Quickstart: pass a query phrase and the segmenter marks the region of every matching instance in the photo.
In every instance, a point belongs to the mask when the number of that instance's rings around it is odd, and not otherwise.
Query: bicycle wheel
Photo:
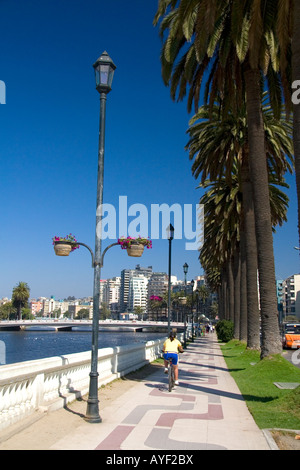
[[[172,362],[170,362],[168,371],[169,387],[169,392],[171,392],[171,391],[174,386],[174,381],[175,383],[174,376],[174,371],[173,367]]]

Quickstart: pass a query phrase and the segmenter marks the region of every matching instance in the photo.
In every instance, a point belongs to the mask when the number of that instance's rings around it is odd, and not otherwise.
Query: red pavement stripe
[[[196,399],[196,397],[191,395],[179,394],[175,392],[171,393],[165,391],[161,391],[157,389],[153,389],[150,393],[151,396],[163,396],[169,399],[172,398],[180,398],[184,401],[193,401],[193,403]]]
[[[134,426],[117,426],[99,445],[94,449],[97,450],[120,450],[122,442],[123,442],[134,428]]]
[[[200,414],[173,412],[167,413],[163,413],[157,421],[156,426],[172,427],[176,419],[188,419],[211,420],[218,420],[223,419],[222,407],[219,405],[208,404],[208,412]]]

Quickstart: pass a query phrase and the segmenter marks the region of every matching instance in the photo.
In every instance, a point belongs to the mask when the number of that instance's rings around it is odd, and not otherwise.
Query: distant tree
[[[165,306],[165,302],[164,302],[162,297],[161,296],[151,295],[148,302],[148,309],[150,310],[151,314],[155,312],[156,312],[157,320],[158,322],[159,310],[160,310]]]
[[[16,308],[12,305],[12,302],[6,302],[6,303],[0,306],[0,320],[5,320],[12,319],[16,317],[17,312]]]
[[[214,319],[218,316],[218,303],[214,301],[213,301],[210,307],[209,308],[209,316]]]
[[[144,312],[144,310],[142,306],[135,306],[134,309],[134,314],[138,315],[138,317],[142,316]]]
[[[25,282],[19,282],[19,284],[18,285],[14,287],[12,295],[12,304],[17,310],[17,319],[21,320],[22,318],[22,310],[23,308],[28,306],[28,302],[30,293],[30,289],[27,283]]]
[[[109,307],[107,303],[103,302],[101,305],[100,310],[100,317],[103,321],[104,320],[110,317],[111,313]]]
[[[80,309],[77,313],[77,314],[75,318],[78,319],[82,319],[87,318],[88,320],[89,316],[89,309],[84,308]]]
[[[55,309],[53,313],[54,313],[55,318],[60,318],[61,314],[61,308],[57,308],[59,309]]]
[[[33,320],[34,318],[33,314],[31,312],[30,308],[28,308],[24,307],[22,310],[21,315],[22,313],[22,318],[28,320]]]

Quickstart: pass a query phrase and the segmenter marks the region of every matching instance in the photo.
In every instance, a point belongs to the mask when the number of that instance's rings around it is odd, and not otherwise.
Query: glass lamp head
[[[112,82],[114,74],[116,67],[112,60],[109,56],[105,50],[102,54],[93,65],[95,73],[96,88],[99,93],[109,93],[111,90]]]
[[[172,240],[173,240],[174,236],[174,226],[173,228],[172,224],[168,224],[170,225],[168,226],[166,231],[167,233],[167,239]]]
[[[183,266],[184,275],[185,274],[187,274],[188,270],[188,265],[186,262]]]

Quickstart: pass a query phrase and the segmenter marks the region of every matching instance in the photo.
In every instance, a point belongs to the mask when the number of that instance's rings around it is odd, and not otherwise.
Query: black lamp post
[[[170,315],[171,295],[171,243],[174,237],[174,228],[171,223],[167,228],[167,237],[169,241],[169,253],[168,272],[168,334],[169,336],[171,331],[170,324]]]
[[[96,205],[96,225],[95,244],[94,267],[93,304],[92,341],[92,350],[89,393],[87,404],[86,421],[93,423],[100,423],[102,420],[99,414],[98,385],[98,373],[97,369],[98,363],[98,341],[99,319],[100,295],[101,254],[102,216],[103,192],[104,166],[105,119],[106,115],[106,96],[111,90],[112,80],[116,66],[105,51],[93,65],[95,72],[96,88],[100,95],[100,112],[99,135],[98,162],[97,194]]]
[[[191,308],[192,316],[192,342],[194,342],[194,314],[193,310],[194,304],[194,280],[191,281],[192,291],[192,304]]]
[[[186,262],[183,266],[183,269],[185,277],[185,297],[187,297],[186,279],[186,277],[188,270],[188,265]],[[186,310],[185,308],[184,315],[184,348],[186,348]]]

